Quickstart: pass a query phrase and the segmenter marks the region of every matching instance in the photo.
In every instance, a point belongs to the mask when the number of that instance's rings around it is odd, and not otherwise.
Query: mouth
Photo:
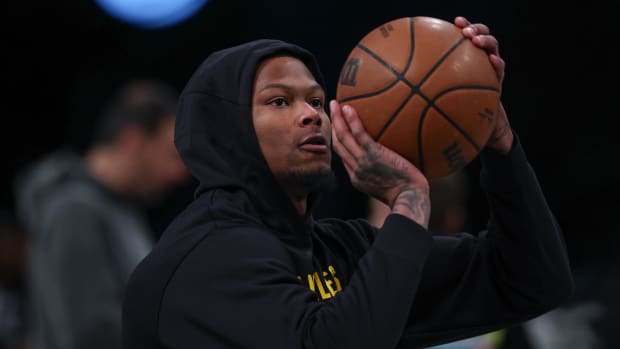
[[[315,153],[324,153],[329,152],[329,149],[326,138],[320,134],[312,134],[302,139],[298,146],[303,150]]]

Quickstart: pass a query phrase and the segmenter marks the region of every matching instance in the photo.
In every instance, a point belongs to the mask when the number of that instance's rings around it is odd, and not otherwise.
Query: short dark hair
[[[126,82],[104,106],[98,117],[94,131],[92,144],[102,144],[113,142],[126,127],[135,125],[140,127],[148,133],[154,132],[165,118],[175,117],[179,94],[172,86],[160,81],[149,79],[138,79]]]

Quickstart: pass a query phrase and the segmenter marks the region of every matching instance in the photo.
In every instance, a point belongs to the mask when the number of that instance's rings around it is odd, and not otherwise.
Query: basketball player
[[[492,215],[486,233],[438,236],[427,230],[430,215],[429,182],[414,165],[370,139],[353,108],[326,101],[323,77],[312,54],[299,46],[276,40],[257,40],[212,53],[191,77],[182,94],[174,139],[181,156],[193,175],[200,180],[194,201],[171,224],[150,254],[134,270],[126,293],[123,318],[124,348],[416,348],[449,342],[513,325],[558,307],[571,295],[573,285],[561,232],[550,211],[516,134],[509,128],[503,107],[499,112],[496,133],[480,155],[482,164],[481,184],[488,194]],[[391,206],[391,212],[380,229],[361,219],[314,219],[311,212],[318,195],[333,184],[330,147],[332,141],[356,188]],[[470,24],[463,17],[454,21],[475,44],[487,51],[501,81],[505,64],[498,54],[498,44],[484,24]]]

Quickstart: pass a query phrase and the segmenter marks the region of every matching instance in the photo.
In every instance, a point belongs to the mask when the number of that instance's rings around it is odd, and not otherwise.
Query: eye
[[[313,107],[318,109],[323,107],[323,102],[321,98],[314,98],[310,100],[309,104]]]
[[[269,104],[272,105],[279,107],[284,106],[288,105],[287,104],[286,100],[282,97],[278,97],[269,101]]]

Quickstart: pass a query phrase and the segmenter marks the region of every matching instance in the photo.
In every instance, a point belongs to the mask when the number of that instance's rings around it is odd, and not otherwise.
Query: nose
[[[321,126],[322,122],[321,117],[319,113],[319,110],[307,103],[304,103],[304,109],[300,119],[301,125],[305,127],[310,126]]]

